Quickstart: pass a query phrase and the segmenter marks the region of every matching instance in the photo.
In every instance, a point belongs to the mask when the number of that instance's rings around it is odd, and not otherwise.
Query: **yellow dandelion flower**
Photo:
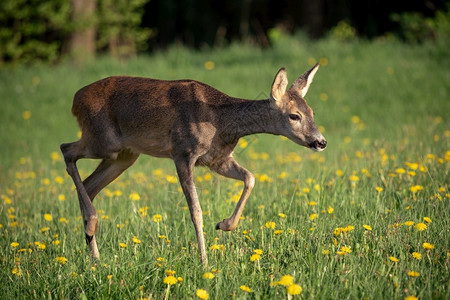
[[[133,201],[139,201],[141,198],[139,194],[135,192],[133,194],[132,192],[129,196],[129,199]]]
[[[221,245],[215,244],[210,246],[210,250],[222,250],[223,252],[224,248],[224,245]]]
[[[351,225],[348,225],[344,228],[342,228],[343,233],[344,232],[348,232],[353,231],[355,227]]]
[[[127,244],[123,243],[119,243],[120,248],[126,248],[127,246]]]
[[[283,213],[278,213],[278,216],[281,218],[286,218],[286,215]]]
[[[22,276],[22,271],[16,267],[12,269],[12,274],[13,274],[19,277]]]
[[[250,261],[257,261],[261,259],[261,256],[258,254],[253,254],[252,256],[251,254]]]
[[[134,244],[139,244],[142,242],[135,236],[134,235],[132,239]]]
[[[173,285],[177,283],[178,282],[177,278],[171,275],[164,278],[164,283],[168,285]]]
[[[334,207],[333,209],[330,205],[327,209],[328,214],[332,214],[334,211]]]
[[[421,254],[417,252],[413,252],[412,254],[413,258],[418,259],[416,260],[421,260],[422,256]]]
[[[250,293],[252,292],[251,288],[245,285],[241,285],[240,288],[242,290],[246,292]]]
[[[390,255],[389,260],[391,260],[393,262],[397,262],[400,260],[398,258],[391,256]]]
[[[156,169],[153,171],[153,174],[156,176],[161,176],[163,173],[162,169],[158,169],[160,168]]]
[[[61,201],[65,201],[66,199],[65,195],[63,194],[59,194],[58,196],[58,200]]]
[[[423,248],[427,250],[431,250],[434,249],[434,245],[427,242],[424,242],[422,245]]]
[[[266,228],[270,229],[274,229],[276,227],[276,223],[271,221],[265,223]]]
[[[372,231],[372,227],[368,225],[363,225],[363,228],[369,231]]]
[[[62,160],[60,155],[59,153],[55,151],[56,152],[52,152],[50,155],[52,160],[53,161],[57,162]]]
[[[148,206],[145,206],[139,209],[139,213],[142,217],[146,217],[147,215]]]
[[[408,276],[413,277],[417,277],[421,274],[419,272],[415,271],[410,271],[406,274],[408,274]]]
[[[153,215],[153,220],[156,224],[157,223],[162,221],[162,215],[158,214],[154,214],[156,215]]]
[[[379,191],[379,193],[383,191],[383,188],[378,186],[375,187],[375,188],[378,193]]]
[[[327,255],[331,252],[328,250],[322,250],[322,254]]]
[[[166,180],[170,183],[176,183],[178,182],[177,177],[171,175],[167,175],[166,178]]]
[[[261,174],[258,179],[259,179],[260,182],[270,182],[273,180],[266,174]]]
[[[353,251],[349,248],[351,247],[343,246],[342,246],[340,251],[347,253],[351,253]]]
[[[22,115],[23,119],[25,120],[29,120],[31,117],[31,112],[27,110],[23,112]]]
[[[287,177],[288,175],[289,174],[285,172],[281,172],[278,176],[279,179],[283,179]]]
[[[55,260],[59,263],[63,265],[67,263],[68,259],[64,257],[60,256],[57,256]]]
[[[417,300],[420,299],[414,296],[408,296],[403,299],[405,300]]]
[[[424,189],[423,186],[419,185],[415,185],[413,186],[412,186],[408,189],[414,194],[418,192],[423,190]]]
[[[263,254],[263,250],[259,249],[255,249],[254,252],[255,254],[262,255]]]
[[[204,68],[207,70],[213,70],[215,67],[215,63],[212,61],[206,61],[204,64]]]
[[[427,223],[432,223],[432,220],[428,217],[424,217],[423,220]]]
[[[406,170],[403,168],[398,168],[394,171],[398,174],[402,174],[406,173]]]
[[[333,232],[335,236],[340,236],[342,232],[342,229],[344,228],[339,227],[337,228],[335,228]]]
[[[423,231],[427,229],[427,225],[423,223],[417,223],[415,226],[415,228],[419,231]]]
[[[309,218],[311,221],[315,220],[318,216],[318,214],[314,214],[316,213],[312,214],[309,216]]]
[[[406,221],[405,220],[404,225],[410,227],[415,224],[414,223],[413,221]]]
[[[50,230],[50,227],[44,227],[39,230],[41,233],[46,232]]]
[[[165,274],[168,276],[174,276],[176,272],[176,271],[170,269],[166,269],[168,270],[165,270]]]
[[[16,248],[19,246],[19,243],[15,242],[13,242],[9,245],[11,245],[11,247]]]
[[[282,277],[278,283],[279,285],[288,286],[292,285],[294,282],[293,276],[289,275],[286,275],[282,276]]]
[[[238,143],[240,148],[244,149],[248,146],[248,142],[244,139],[240,139]]]
[[[283,230],[275,230],[274,233],[275,237],[277,235],[279,235],[283,233]]]
[[[110,281],[112,279],[113,275],[112,274],[108,274],[110,275],[107,275],[107,279]]]
[[[177,277],[177,281],[180,283],[183,282],[183,278],[181,277]]]
[[[297,284],[294,284],[290,285],[287,289],[287,293],[290,295],[299,295],[302,291],[302,287]]]
[[[355,175],[353,175],[349,177],[350,181],[354,182],[358,182],[359,181],[359,177]]]
[[[64,183],[64,179],[60,176],[56,176],[54,180],[55,180],[55,182],[59,184],[63,184]]]
[[[35,245],[41,250],[45,250],[46,248],[46,244],[44,243],[38,242],[34,242]]]
[[[317,204],[317,202],[313,201],[311,201],[307,204],[311,206],[316,206]]]
[[[205,273],[202,275],[203,279],[212,279],[216,276],[212,273],[210,272],[206,272],[208,273]]]
[[[201,299],[203,300],[207,300],[209,296],[208,292],[206,290],[202,289],[198,289],[196,292],[196,296]]]
[[[53,245],[58,246],[60,243],[60,241],[58,240],[54,240],[52,243]]]
[[[52,221],[52,215],[48,213],[47,213],[45,214],[44,215],[44,219],[47,221]]]

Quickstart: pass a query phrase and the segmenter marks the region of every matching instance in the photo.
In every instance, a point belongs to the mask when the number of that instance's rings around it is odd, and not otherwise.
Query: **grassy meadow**
[[[450,58],[445,46],[430,44],[412,46],[390,41],[339,43],[330,39],[314,42],[296,37],[282,39],[273,48],[264,50],[247,45],[234,44],[224,49],[195,51],[176,46],[165,51],[120,62],[101,57],[82,66],[64,62],[58,65],[8,66],[0,70],[0,282],[0,299],[141,299],[292,299],[450,299],[450,193],[449,189],[450,151]],[[109,75],[129,75],[168,79],[190,78],[205,82],[232,96],[253,99],[268,98],[273,78],[280,67],[286,67],[290,83],[317,61],[322,64],[305,99],[316,113],[316,122],[329,143],[325,152],[315,153],[279,136],[264,135],[250,136],[240,141],[235,151],[236,160],[256,175],[257,182],[238,227],[234,232],[218,232],[214,229],[217,222],[231,215],[243,186],[241,182],[225,179],[205,168],[196,168],[196,184],[204,214],[204,230],[208,249],[209,265],[206,269],[201,266],[195,235],[184,196],[180,188],[172,161],[141,156],[136,164],[98,195],[94,202],[99,215],[97,238],[101,259],[94,264],[89,260],[77,196],[59,151],[59,144],[77,140],[80,131],[70,110],[74,93],[83,86]],[[99,161],[82,160],[78,164],[83,178],[92,172]]]

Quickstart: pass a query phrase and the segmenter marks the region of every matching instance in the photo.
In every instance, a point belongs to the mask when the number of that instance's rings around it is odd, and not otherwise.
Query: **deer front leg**
[[[197,194],[193,178],[193,174],[194,162],[187,158],[182,157],[180,158],[175,158],[174,160],[181,185],[187,201],[190,212],[192,222],[193,222],[196,234],[199,249],[202,263],[206,267],[208,263],[206,252],[205,242],[204,238],[203,229],[203,216],[202,211]]]
[[[219,174],[229,178],[240,180],[244,182],[244,188],[238,203],[233,213],[229,218],[225,219],[221,222],[216,225],[216,230],[230,231],[235,230],[237,226],[248,198],[253,188],[255,183],[255,179],[252,173],[247,170],[239,165],[232,157],[230,157],[220,164],[210,168]]]

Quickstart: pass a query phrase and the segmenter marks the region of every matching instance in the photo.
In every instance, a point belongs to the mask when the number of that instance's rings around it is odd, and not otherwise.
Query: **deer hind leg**
[[[199,249],[202,263],[206,267],[208,263],[206,252],[206,248],[203,232],[203,218],[202,211],[194,183],[193,177],[193,173],[194,163],[189,160],[191,159],[184,157],[175,157],[174,160],[181,185],[187,201],[190,212],[192,222],[193,222],[196,234]]]
[[[220,164],[211,167],[211,169],[219,174],[229,178],[240,180],[244,182],[244,188],[240,198],[234,211],[232,215],[228,218],[220,222],[216,226],[216,230],[230,231],[235,230],[237,226],[248,198],[253,188],[255,183],[255,179],[252,173],[247,170],[239,165],[232,157],[230,157]]]
[[[115,152],[111,152],[104,155],[92,155],[92,149],[85,148],[84,139],[76,142],[61,145],[61,150],[63,154],[65,161],[68,174],[70,175],[76,187],[80,206],[84,222],[86,241],[90,249],[92,258],[97,259],[99,258],[99,254],[98,249],[94,235],[98,227],[98,217],[89,194],[88,193],[85,186],[82,181],[76,165],[77,160],[83,158],[100,158],[104,157],[115,158],[119,155]],[[120,172],[116,177],[121,173]]]
[[[83,181],[83,184],[91,202],[92,202],[98,193],[121,174],[135,162],[139,155],[126,151],[121,151],[118,155],[116,160],[108,159],[103,159],[102,161],[92,174]],[[99,258],[99,254],[95,236],[94,234],[90,235],[86,230],[85,236],[86,242],[90,248],[91,256],[95,259]]]
[[[128,150],[122,150],[117,156],[116,160],[108,159],[103,159],[94,172],[83,181],[83,184],[91,201],[93,201],[96,195],[105,187],[124,172],[127,169],[134,164],[137,159],[139,155]]]

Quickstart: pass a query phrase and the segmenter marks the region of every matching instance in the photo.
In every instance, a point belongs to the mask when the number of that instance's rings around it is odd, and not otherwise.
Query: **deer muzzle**
[[[321,140],[317,139],[310,143],[309,146],[312,150],[317,151],[319,152],[324,150],[326,148],[327,142],[323,137]]]

